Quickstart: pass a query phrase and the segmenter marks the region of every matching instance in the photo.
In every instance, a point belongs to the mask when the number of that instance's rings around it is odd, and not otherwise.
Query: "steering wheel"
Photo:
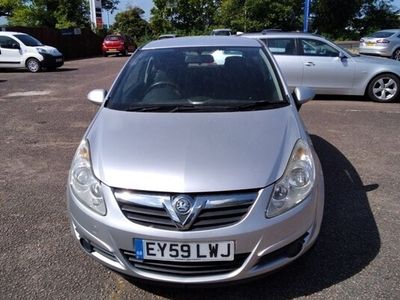
[[[147,90],[145,94],[147,94],[152,90],[155,88],[158,88],[162,86],[168,86],[172,87],[177,94],[178,96],[182,97],[182,94],[180,90],[179,86],[171,82],[164,81],[160,81],[151,85]]]

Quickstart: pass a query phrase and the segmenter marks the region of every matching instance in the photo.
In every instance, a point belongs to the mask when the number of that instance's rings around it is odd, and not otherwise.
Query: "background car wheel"
[[[399,78],[394,75],[390,74],[381,74],[372,79],[368,87],[368,95],[373,101],[380,102],[391,102],[395,101],[398,97],[400,92],[400,83]]]
[[[124,56],[128,56],[129,54],[128,49],[125,49],[122,54]]]
[[[399,48],[395,50],[392,56],[392,59],[399,61],[400,61],[400,48]]]
[[[33,58],[29,58],[26,63],[26,66],[29,71],[34,73],[39,72],[41,68],[40,63],[37,59]]]
[[[107,52],[103,52],[103,56],[106,57],[108,56]]]

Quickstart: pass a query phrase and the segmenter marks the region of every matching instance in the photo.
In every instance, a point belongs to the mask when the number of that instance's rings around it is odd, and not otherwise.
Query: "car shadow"
[[[78,68],[60,67],[61,68],[51,69],[47,69],[45,68],[40,71],[39,74],[42,73],[51,73],[64,72],[80,70]],[[1,69],[0,67],[0,72],[3,73],[8,73],[12,74],[14,73],[18,74],[19,73],[32,73],[28,70],[23,68],[19,69]]]
[[[77,68],[72,68],[64,67],[60,67],[62,68],[52,69],[42,71],[44,72],[66,72],[80,70]]]
[[[356,169],[346,157],[334,146],[319,136],[313,135],[311,138],[322,165],[325,181],[325,199],[324,218],[320,234],[316,244],[309,252],[290,265],[270,275],[251,281],[235,283],[225,286],[187,287],[161,286],[130,279],[129,281],[140,288],[163,297],[174,299],[187,299],[189,294],[191,299],[285,299],[304,296],[319,292],[351,277],[358,273],[368,265],[379,253],[381,243],[378,229],[369,205],[367,193],[378,188],[378,184],[364,185]]]

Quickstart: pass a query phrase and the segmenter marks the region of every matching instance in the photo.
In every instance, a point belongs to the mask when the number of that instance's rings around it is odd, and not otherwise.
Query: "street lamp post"
[[[309,27],[309,23],[310,7],[311,0],[305,0],[304,3],[304,15],[303,28],[303,32],[308,32]]]

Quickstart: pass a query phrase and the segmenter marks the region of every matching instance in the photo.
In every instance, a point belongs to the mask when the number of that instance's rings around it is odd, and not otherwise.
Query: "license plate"
[[[116,49],[110,49],[107,51],[112,52],[118,52],[118,50]]]
[[[366,42],[367,47],[368,46],[372,46],[376,44],[373,42]]]
[[[137,259],[143,260],[147,259],[151,260],[172,261],[234,261],[234,242],[230,241],[218,242],[186,243],[155,241],[150,240],[134,239],[135,250]]]
[[[56,62],[62,62],[62,58],[58,58],[57,60],[56,58]]]

